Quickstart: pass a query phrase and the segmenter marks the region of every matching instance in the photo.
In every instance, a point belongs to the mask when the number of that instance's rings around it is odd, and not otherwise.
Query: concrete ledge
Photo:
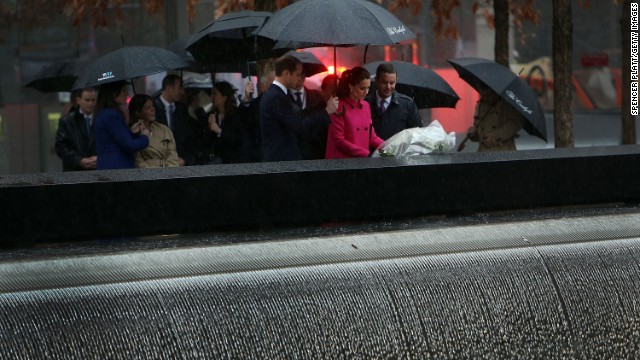
[[[462,153],[406,158],[361,159],[208,166],[173,169],[146,169],[25,175],[0,177],[0,215],[3,230],[0,235],[0,246],[22,246],[43,241],[64,241],[170,233],[212,232],[219,229],[306,225],[334,221],[352,221],[564,206],[589,205],[640,201],[640,188],[637,184],[640,174],[640,145],[567,149],[532,150],[494,154]]]
[[[145,250],[129,247],[129,242],[125,242],[115,250],[81,254],[53,254],[44,250],[38,257],[24,258],[18,256],[4,260],[0,259],[0,294],[153,280],[158,279],[173,279],[218,274],[256,272],[268,270],[402,258],[491,251],[498,250],[506,252],[527,247],[543,248],[556,245],[565,245],[585,247],[595,242],[612,243],[640,238],[640,212],[619,214],[583,216],[537,220],[523,220],[506,223],[458,225],[429,229],[422,228],[369,233],[341,234],[326,236],[294,238],[278,238],[241,244],[200,244],[196,246],[164,247]]]

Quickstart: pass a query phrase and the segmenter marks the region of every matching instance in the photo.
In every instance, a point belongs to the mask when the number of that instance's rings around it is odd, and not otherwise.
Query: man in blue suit
[[[299,135],[313,130],[314,126],[328,126],[330,120],[325,114],[319,113],[318,116],[302,117],[301,110],[291,99],[288,95],[288,89],[294,87],[300,80],[302,72],[302,63],[296,58],[288,54],[276,60],[275,67],[276,77],[272,84],[262,96],[260,101],[259,114],[262,142],[262,161],[266,162],[273,161],[286,161],[301,160],[302,156],[297,140]],[[327,101],[326,113],[331,114],[336,111],[338,104],[337,98],[333,97]]]

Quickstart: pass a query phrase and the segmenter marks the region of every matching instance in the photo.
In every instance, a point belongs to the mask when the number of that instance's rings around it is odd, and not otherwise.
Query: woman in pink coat
[[[368,157],[372,151],[379,147],[384,141],[376,135],[372,127],[371,110],[368,102],[363,100],[369,91],[370,83],[370,74],[364,67],[356,67],[343,73],[338,86],[337,94],[339,98],[338,111],[331,115],[331,122],[329,126],[325,159]]]

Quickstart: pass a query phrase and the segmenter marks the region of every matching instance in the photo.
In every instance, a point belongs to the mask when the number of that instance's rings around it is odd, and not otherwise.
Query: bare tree
[[[473,14],[480,11],[485,18],[490,27],[495,27],[497,33],[499,30],[508,36],[510,14],[512,18],[511,23],[521,29],[522,25],[525,21],[529,21],[535,24],[539,22],[539,13],[535,6],[536,0],[473,0],[472,5]],[[437,37],[458,37],[458,30],[454,23],[452,14],[455,9],[461,6],[460,0],[431,0],[430,5],[431,14],[434,18],[434,24],[433,29]],[[489,12],[486,7],[481,7],[481,3],[489,6],[493,6],[493,13]],[[508,42],[507,44],[507,55],[508,53]]]
[[[554,84],[554,114],[555,148],[574,147],[573,120],[571,108],[572,104],[572,61],[573,29],[571,0],[553,0],[553,62]]]
[[[493,0],[495,35],[494,57],[496,62],[509,68],[509,45],[508,41],[509,37],[509,0]]]

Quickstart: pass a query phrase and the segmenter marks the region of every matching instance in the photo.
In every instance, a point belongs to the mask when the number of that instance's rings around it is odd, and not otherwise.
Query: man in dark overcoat
[[[422,127],[422,122],[419,116],[417,107],[413,99],[403,94],[398,93],[395,89],[397,78],[397,72],[391,63],[381,63],[376,70],[376,91],[372,91],[366,98],[371,107],[371,114],[375,131],[380,138],[386,140],[397,133],[408,128]]]
[[[190,119],[187,105],[182,102],[184,94],[182,79],[177,75],[173,74],[169,74],[162,80],[162,90],[160,95],[154,100],[154,104],[156,111],[156,121],[169,127],[173,133],[176,144],[176,149],[178,154],[180,165],[196,165],[196,139],[194,127],[196,126]]]
[[[96,152],[96,141],[95,132],[93,124],[94,118],[94,111],[96,103],[96,90],[92,88],[88,88],[76,91],[72,95],[77,105],[66,114],[60,118],[55,140],[55,150],[57,155],[62,159],[63,165],[63,171],[72,171],[95,170],[97,161]]]

